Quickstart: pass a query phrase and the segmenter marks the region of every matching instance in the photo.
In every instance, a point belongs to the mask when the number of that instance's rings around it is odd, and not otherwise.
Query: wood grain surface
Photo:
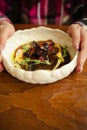
[[[87,130],[87,61],[84,66],[84,69],[82,73],[77,73],[76,71],[72,72],[69,76],[61,80],[51,84],[39,85],[41,84],[32,84],[23,82],[13,77],[8,73],[4,70],[0,75],[0,130]],[[16,30],[30,28],[34,27],[33,25],[23,24],[19,25],[15,25]],[[57,26],[51,25],[48,27],[54,28],[58,28],[65,31],[67,30],[67,26]]]

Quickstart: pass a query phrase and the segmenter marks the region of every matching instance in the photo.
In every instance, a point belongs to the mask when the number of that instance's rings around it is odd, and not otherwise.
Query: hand
[[[68,30],[68,34],[72,37],[72,41],[73,47],[77,49],[78,51],[79,49],[79,52],[77,62],[77,67],[76,68],[77,72],[82,72],[84,64],[87,58],[87,30],[86,32],[85,27],[83,27],[78,24],[73,24],[69,26]]]
[[[6,41],[15,31],[14,26],[10,23],[4,20],[5,21],[0,21],[0,52],[1,53],[1,52],[4,48],[6,43]],[[0,54],[0,72],[3,71],[4,67],[2,63],[2,59],[1,54]]]

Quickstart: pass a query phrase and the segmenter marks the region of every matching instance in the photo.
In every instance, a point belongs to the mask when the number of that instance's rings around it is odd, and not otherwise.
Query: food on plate
[[[2,52],[3,64],[8,73],[9,73],[14,77],[22,81],[35,84],[46,84],[55,82],[64,78],[68,76],[75,68],[77,64],[77,62],[78,52],[73,48],[72,43],[72,38],[66,33],[61,30],[49,28],[41,26],[39,27],[31,28],[29,29],[19,30],[15,32],[13,36],[8,39],[5,47],[3,51]]]
[[[65,45],[66,46],[62,46],[59,44],[54,42],[54,41],[50,39],[48,40],[32,41],[21,45],[17,48],[16,48],[12,54],[11,58],[14,65],[14,67],[23,69],[27,71],[32,71],[41,69],[48,70],[53,70],[58,68],[70,62],[71,61],[71,57],[69,51],[66,49],[69,48]]]

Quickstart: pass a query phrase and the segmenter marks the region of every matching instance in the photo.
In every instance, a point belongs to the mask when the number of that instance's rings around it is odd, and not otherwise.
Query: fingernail
[[[77,66],[77,69],[76,69],[78,73],[81,73],[83,70],[83,66]]]
[[[76,49],[79,50],[79,47],[77,43],[76,45]]]
[[[3,47],[0,43],[0,53],[3,49]]]

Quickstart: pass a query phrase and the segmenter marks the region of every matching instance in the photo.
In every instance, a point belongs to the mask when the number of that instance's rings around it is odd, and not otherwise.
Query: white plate
[[[19,79],[20,80],[27,82],[36,84],[37,83],[41,84],[52,83],[57,81],[66,77],[73,71],[77,64],[77,54],[76,50],[72,47],[72,40],[68,34],[58,29],[54,29],[41,26],[39,27],[29,29],[21,30],[16,31],[14,35],[10,38],[8,39],[4,50],[2,51],[3,63],[7,71],[13,76]],[[59,43],[62,45],[66,45],[65,44],[68,46],[68,50],[70,53],[71,57],[73,57],[72,61],[69,63],[55,70],[50,71],[46,70],[27,71],[26,71],[22,69],[16,68],[15,68],[12,62],[11,57],[12,53],[16,48],[22,44],[27,42],[30,41],[37,40],[35,41],[42,40],[49,40],[47,39],[52,39],[54,42]]]

